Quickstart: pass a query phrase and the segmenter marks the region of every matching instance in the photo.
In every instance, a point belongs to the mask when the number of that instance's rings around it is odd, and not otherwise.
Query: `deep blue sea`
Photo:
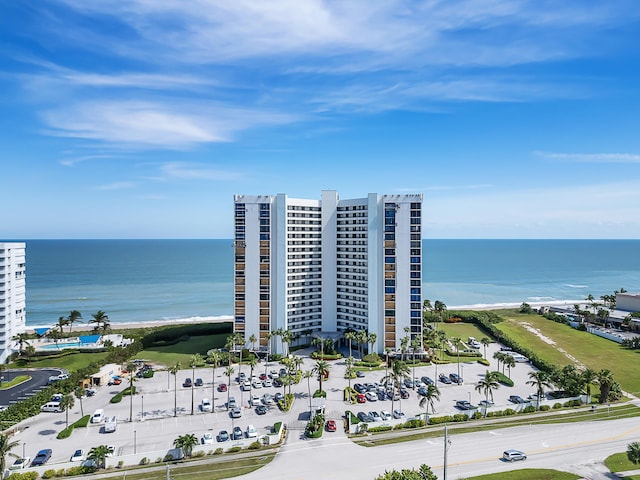
[[[233,313],[233,253],[231,240],[29,240],[27,246],[27,325],[50,325],[74,309],[81,311],[85,320],[98,310],[105,310],[112,323],[229,316]],[[476,306],[581,300],[591,293],[595,298],[623,287],[630,292],[640,291],[640,240],[424,240],[423,298],[441,300],[450,308],[457,306]]]

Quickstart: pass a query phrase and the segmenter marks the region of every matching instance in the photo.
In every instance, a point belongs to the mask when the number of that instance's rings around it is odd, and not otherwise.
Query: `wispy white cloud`
[[[88,155],[69,157],[60,160],[59,164],[66,166],[73,166],[80,163],[92,160],[99,160],[113,158],[117,158],[120,156],[116,155],[104,154],[98,155]]]
[[[48,133],[58,136],[90,140],[130,147],[184,149],[197,144],[230,141],[236,132],[262,125],[286,123],[294,120],[291,116],[281,114],[230,108],[209,103],[201,104],[175,102],[171,104],[133,101],[92,101],[78,103],[49,110],[42,115],[44,120],[50,129]]]
[[[245,176],[239,172],[215,168],[202,164],[186,162],[169,162],[159,167],[162,173],[171,178],[187,180],[206,180],[225,181],[238,180]]]
[[[114,182],[107,184],[101,185],[96,187],[97,190],[101,190],[105,191],[114,190],[130,189],[136,186],[136,182],[126,181],[117,181],[119,182]]]
[[[540,157],[571,162],[588,163],[640,163],[640,154],[622,153],[594,153],[590,154],[586,153],[565,153],[541,151],[535,151],[534,154]]]

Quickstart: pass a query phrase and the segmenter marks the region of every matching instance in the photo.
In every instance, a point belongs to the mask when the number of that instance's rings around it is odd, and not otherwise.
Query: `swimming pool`
[[[94,343],[85,343],[77,341],[75,342],[71,342],[59,343],[58,345],[54,344],[48,344],[38,347],[38,350],[55,350],[69,348],[76,348],[80,347],[89,348],[100,348]]]

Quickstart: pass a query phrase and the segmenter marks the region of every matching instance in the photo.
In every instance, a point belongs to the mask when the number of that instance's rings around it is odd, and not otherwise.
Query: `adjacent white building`
[[[372,349],[380,353],[386,349],[399,350],[402,338],[416,336],[422,332],[421,309],[422,255],[422,195],[380,195],[373,193],[364,198],[340,200],[336,191],[323,191],[320,200],[289,198],[286,194],[258,196],[235,195],[235,331],[243,333],[246,340],[255,335],[263,348],[268,344],[268,333],[281,328],[303,337],[315,333],[337,333],[364,329],[378,337]],[[281,342],[271,341],[271,349],[275,352],[281,351]]]
[[[26,277],[25,260],[25,243],[12,242],[10,243],[0,243],[0,362],[4,363],[10,354],[17,349],[17,344],[11,339],[16,335],[25,331],[26,324],[26,305],[25,282]]]

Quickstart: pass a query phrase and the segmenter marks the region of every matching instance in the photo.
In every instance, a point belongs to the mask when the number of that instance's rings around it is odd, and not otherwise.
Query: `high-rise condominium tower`
[[[12,339],[16,335],[25,331],[26,312],[25,307],[25,243],[0,243],[0,362],[4,363],[9,355],[13,352],[16,346]]]
[[[246,342],[254,335],[262,348],[267,346],[269,333],[277,330],[288,331],[302,339],[316,333],[336,338],[348,330],[364,330],[377,335],[371,349],[381,354],[386,348],[398,350],[404,337],[412,338],[421,333],[422,243],[421,239],[422,195],[386,195],[370,194],[364,198],[340,200],[336,191],[323,191],[321,200],[293,199],[284,194],[259,196],[235,195],[235,331],[243,334]],[[282,351],[282,342],[272,338],[271,352]]]

